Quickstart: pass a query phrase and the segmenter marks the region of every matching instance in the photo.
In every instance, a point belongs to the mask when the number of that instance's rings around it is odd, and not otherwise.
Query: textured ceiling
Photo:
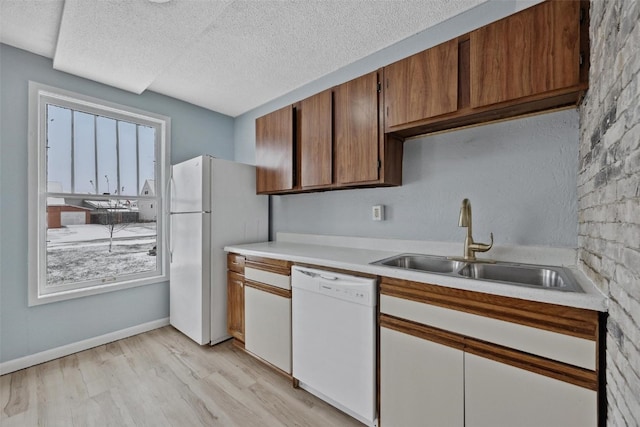
[[[53,68],[136,93],[151,90],[232,116],[241,114],[479,4],[487,0],[300,0],[296,1],[240,0],[173,0],[166,3],[156,3],[145,0],[0,0],[0,41],[53,59]]]

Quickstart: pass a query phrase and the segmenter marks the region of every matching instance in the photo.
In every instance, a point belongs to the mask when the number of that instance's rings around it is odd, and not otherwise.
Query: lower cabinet
[[[519,427],[594,427],[599,425],[598,394],[601,387],[598,344],[599,316],[597,312],[446,288],[428,284],[382,278],[380,290],[380,427],[420,426]]]
[[[227,257],[227,332],[239,342],[244,342],[244,271],[245,257],[239,254],[229,253]]]
[[[457,349],[405,333],[382,327],[380,333],[380,426],[385,427],[403,426],[530,427],[585,427],[597,425],[597,395],[595,391]]]
[[[244,343],[244,321],[244,276],[236,272],[228,271],[227,274],[227,329],[229,334],[236,339]]]
[[[464,365],[465,385],[465,411],[467,427],[508,427],[512,426],[527,427],[538,427],[542,426],[555,427],[575,426],[586,427],[596,425],[597,392],[585,388],[472,354],[466,353]]]
[[[380,328],[380,404],[381,426],[435,426],[460,427],[464,426],[464,394],[463,351],[456,349],[387,328]]]
[[[245,289],[245,349],[287,373],[291,373],[291,298],[286,297],[248,286]]]
[[[244,274],[245,274],[244,300],[245,350],[265,361],[289,375],[292,371],[291,348],[291,305],[290,262],[258,257],[246,257]]]

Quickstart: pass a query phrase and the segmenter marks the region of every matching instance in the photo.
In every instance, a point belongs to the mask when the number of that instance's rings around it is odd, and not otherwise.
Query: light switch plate
[[[376,205],[372,207],[372,219],[375,221],[380,221],[384,220],[384,205]]]

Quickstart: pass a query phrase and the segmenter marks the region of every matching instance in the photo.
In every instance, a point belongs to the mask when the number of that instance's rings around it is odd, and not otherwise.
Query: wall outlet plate
[[[372,207],[372,219],[375,221],[380,221],[384,220],[384,205],[376,205]]]

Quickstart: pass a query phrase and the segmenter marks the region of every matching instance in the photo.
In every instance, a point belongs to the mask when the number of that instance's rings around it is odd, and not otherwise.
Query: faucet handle
[[[488,250],[492,248],[494,241],[494,237],[492,231],[490,234],[490,243],[487,248],[486,250],[488,251]]]
[[[485,252],[489,251],[492,247],[494,242],[493,233],[490,233],[490,244],[479,243],[475,242],[469,245],[469,248],[474,252]]]

